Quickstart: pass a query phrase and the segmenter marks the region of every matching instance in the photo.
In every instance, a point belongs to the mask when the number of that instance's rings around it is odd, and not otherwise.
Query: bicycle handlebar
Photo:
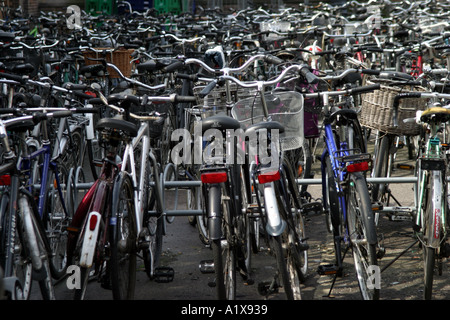
[[[318,98],[322,96],[329,96],[350,95],[359,94],[361,93],[368,92],[380,89],[380,84],[373,84],[371,85],[363,86],[354,88],[339,90],[341,91],[327,91],[311,93],[303,93],[304,98]]]

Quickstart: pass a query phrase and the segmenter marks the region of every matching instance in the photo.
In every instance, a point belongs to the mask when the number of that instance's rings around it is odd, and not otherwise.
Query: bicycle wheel
[[[226,186],[222,184],[220,187],[219,199],[214,199],[221,201],[222,217],[222,231],[223,237],[220,239],[215,239],[211,240],[211,246],[213,253],[214,268],[216,277],[215,281],[217,297],[220,300],[234,300],[236,293],[236,264],[235,249],[233,244],[234,236],[233,228],[230,223],[231,215],[231,207],[230,200]]]
[[[442,199],[445,199],[442,194],[442,190],[441,175],[436,173],[435,171],[430,171],[428,175],[428,179],[425,209],[427,209],[421,213],[424,214],[423,221],[424,221],[422,241],[424,268],[424,299],[428,300],[432,298],[433,281],[436,263],[436,249],[440,244],[440,234],[441,236],[440,223],[436,221],[440,219],[440,215],[436,216],[436,213],[440,213],[443,208]]]
[[[312,159],[311,152],[308,141],[305,139],[303,146],[297,149],[287,151],[285,154],[293,170],[295,177],[299,179],[307,179],[311,177],[311,173]],[[300,195],[303,195],[307,190],[307,185],[305,184],[300,187]]]
[[[148,242],[148,247],[144,248],[143,252],[143,256],[145,271],[149,278],[152,279],[155,277],[155,270],[160,264],[160,259],[162,251],[162,246],[164,230],[164,217],[161,212],[158,212],[157,215],[151,215],[147,212],[152,211],[158,208],[156,197],[156,191],[152,191],[149,197],[147,209],[144,212],[143,226],[145,227],[148,232],[146,238],[146,242]]]
[[[11,229],[11,225],[12,221],[9,206],[9,193],[7,192],[2,194],[0,207],[1,229],[2,231],[0,241],[0,248],[2,253],[10,252],[14,252],[12,256],[7,259],[12,259],[12,262],[6,261],[7,255],[2,255],[0,260],[1,264],[5,271],[9,271],[5,264],[11,263],[12,274],[17,277],[21,285],[20,290],[14,294],[11,295],[18,299],[28,300],[31,294],[32,280],[32,271],[33,269],[31,260],[27,252],[26,242],[24,244],[23,228],[19,228],[16,222],[14,243],[10,243],[11,237],[6,231]],[[14,246],[14,250],[9,249],[10,246]],[[15,222],[18,221],[16,217]]]
[[[295,295],[293,289],[295,285],[296,284],[291,282],[291,272],[294,271],[291,267],[288,269],[287,259],[284,257],[286,256],[283,249],[283,238],[282,240],[283,235],[278,236],[270,236],[269,241],[271,249],[276,261],[278,273],[279,282],[283,288],[285,292],[286,296],[288,300],[295,300]],[[286,234],[283,236],[286,237]]]
[[[33,267],[33,278],[38,281],[42,297],[45,300],[54,300],[55,296],[50,267],[50,257],[45,241],[45,234],[36,217],[37,212],[36,207],[34,210],[27,195],[21,195],[18,202],[20,221],[20,226],[23,230],[24,242],[27,248]]]
[[[392,160],[393,155],[390,150],[394,142],[395,136],[387,134],[381,138],[375,152],[373,170],[372,177],[377,178],[385,178],[390,176],[390,168]],[[377,202],[382,202],[387,188],[387,183],[374,183],[372,187],[372,192],[371,197],[372,201]]]
[[[296,232],[298,230],[294,216],[297,218],[297,213],[292,213],[296,210],[288,190],[287,180],[283,176],[283,180],[280,188],[276,191],[278,206],[280,212],[280,216],[287,222],[285,231],[278,237],[271,237],[274,238],[279,238],[281,241],[281,246],[282,250],[280,251],[278,247],[278,240],[274,240],[273,246],[281,281],[288,300],[301,300],[300,283],[303,279],[302,268],[307,260],[303,254],[302,249],[300,248],[302,240]]]
[[[381,274],[377,271],[378,265],[376,251],[377,245],[376,226],[375,228],[374,216],[372,211],[370,198],[365,179],[361,173],[353,173],[350,178],[346,202],[348,231],[351,244],[357,277],[361,293],[364,300],[378,300],[380,292],[379,285],[381,280],[376,278]],[[374,284],[372,280],[376,280]]]
[[[68,174],[65,166],[57,167],[59,180],[59,185],[57,184],[55,171],[53,171],[49,178],[49,186],[47,194],[47,208],[44,220],[46,231],[52,253],[51,264],[52,274],[55,279],[59,279],[66,275],[66,271],[68,266],[67,255],[67,241],[68,235],[67,228],[71,222],[73,211],[69,206],[69,196],[67,192],[68,188]],[[67,215],[64,210],[64,206],[67,209]]]
[[[120,173],[114,184],[110,235],[111,253],[110,263],[111,271],[111,281],[114,300],[129,300],[134,298],[134,294],[136,281],[136,250],[137,231],[134,200],[134,189],[133,184],[129,176],[125,173]]]

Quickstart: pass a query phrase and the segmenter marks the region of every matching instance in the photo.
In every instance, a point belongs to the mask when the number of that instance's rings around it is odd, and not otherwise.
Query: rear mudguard
[[[208,224],[209,240],[217,240],[221,239],[222,235],[222,219],[223,213],[222,215],[221,194],[221,188],[220,184],[213,184],[209,186],[208,197],[207,210]]]
[[[264,184],[264,203],[267,222],[266,226],[266,230],[270,236],[277,236],[281,234],[284,230],[286,226],[286,222],[281,218],[279,211],[273,182]]]
[[[80,266],[85,268],[89,268],[92,266],[96,247],[97,242],[97,238],[101,222],[101,217],[100,213],[94,211],[90,212],[87,220],[87,224],[85,228],[83,242],[80,257]]]

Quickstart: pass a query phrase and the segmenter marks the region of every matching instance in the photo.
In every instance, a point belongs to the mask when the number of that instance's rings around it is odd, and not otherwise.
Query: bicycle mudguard
[[[222,238],[222,219],[223,213],[222,215],[221,194],[221,188],[220,184],[211,184],[209,190],[208,194],[207,215],[208,219],[207,224],[209,235],[209,240],[218,240]]]
[[[367,227],[366,230],[367,231],[366,238],[368,243],[372,245],[378,243],[378,241],[375,228],[371,228]],[[372,211],[370,212],[362,212],[362,218],[366,226],[368,226],[372,223],[373,225],[375,222],[370,220],[374,220],[374,214],[373,216]],[[350,175],[351,179],[353,179],[356,183],[356,180],[365,179],[361,172],[357,172]],[[367,183],[368,182],[364,181],[366,185]],[[370,195],[369,198],[370,200]]]
[[[445,198],[443,196],[444,193],[442,189],[444,185],[442,177],[442,172],[437,170],[430,171],[430,183],[431,201],[429,211],[426,207],[427,213],[425,216],[428,220],[426,223],[426,229],[424,233],[425,237],[425,243],[427,247],[438,249],[441,244],[441,230],[443,230],[442,211],[445,205],[444,205],[443,201]]]
[[[100,213],[94,211],[89,213],[89,216],[87,221],[87,225],[85,230],[81,252],[80,257],[80,266],[86,268],[90,268],[92,265],[97,242],[97,238],[100,225],[101,217]]]
[[[275,183],[271,182],[264,185],[264,203],[267,221],[266,230],[270,236],[277,236],[281,234],[284,230],[286,226],[286,222],[281,218],[279,211],[276,197],[274,188],[274,184]]]

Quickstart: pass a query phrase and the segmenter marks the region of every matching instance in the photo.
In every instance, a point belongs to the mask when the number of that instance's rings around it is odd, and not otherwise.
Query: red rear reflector
[[[347,165],[347,172],[354,172],[367,171],[369,168],[368,162],[358,162],[360,163],[356,163]]]
[[[10,185],[11,183],[11,176],[9,175],[4,175],[0,176],[0,185],[6,186],[4,185]]]
[[[227,173],[225,172],[208,172],[206,173],[202,173],[201,175],[201,179],[202,183],[208,184],[215,183],[221,183],[227,181]]]
[[[258,176],[258,180],[260,184],[263,184],[279,180],[280,179],[280,175],[279,171],[274,171],[276,172],[272,172],[261,174]]]
[[[89,223],[89,227],[91,231],[95,230],[95,228],[97,224],[98,219],[97,215],[93,214],[90,219]]]

